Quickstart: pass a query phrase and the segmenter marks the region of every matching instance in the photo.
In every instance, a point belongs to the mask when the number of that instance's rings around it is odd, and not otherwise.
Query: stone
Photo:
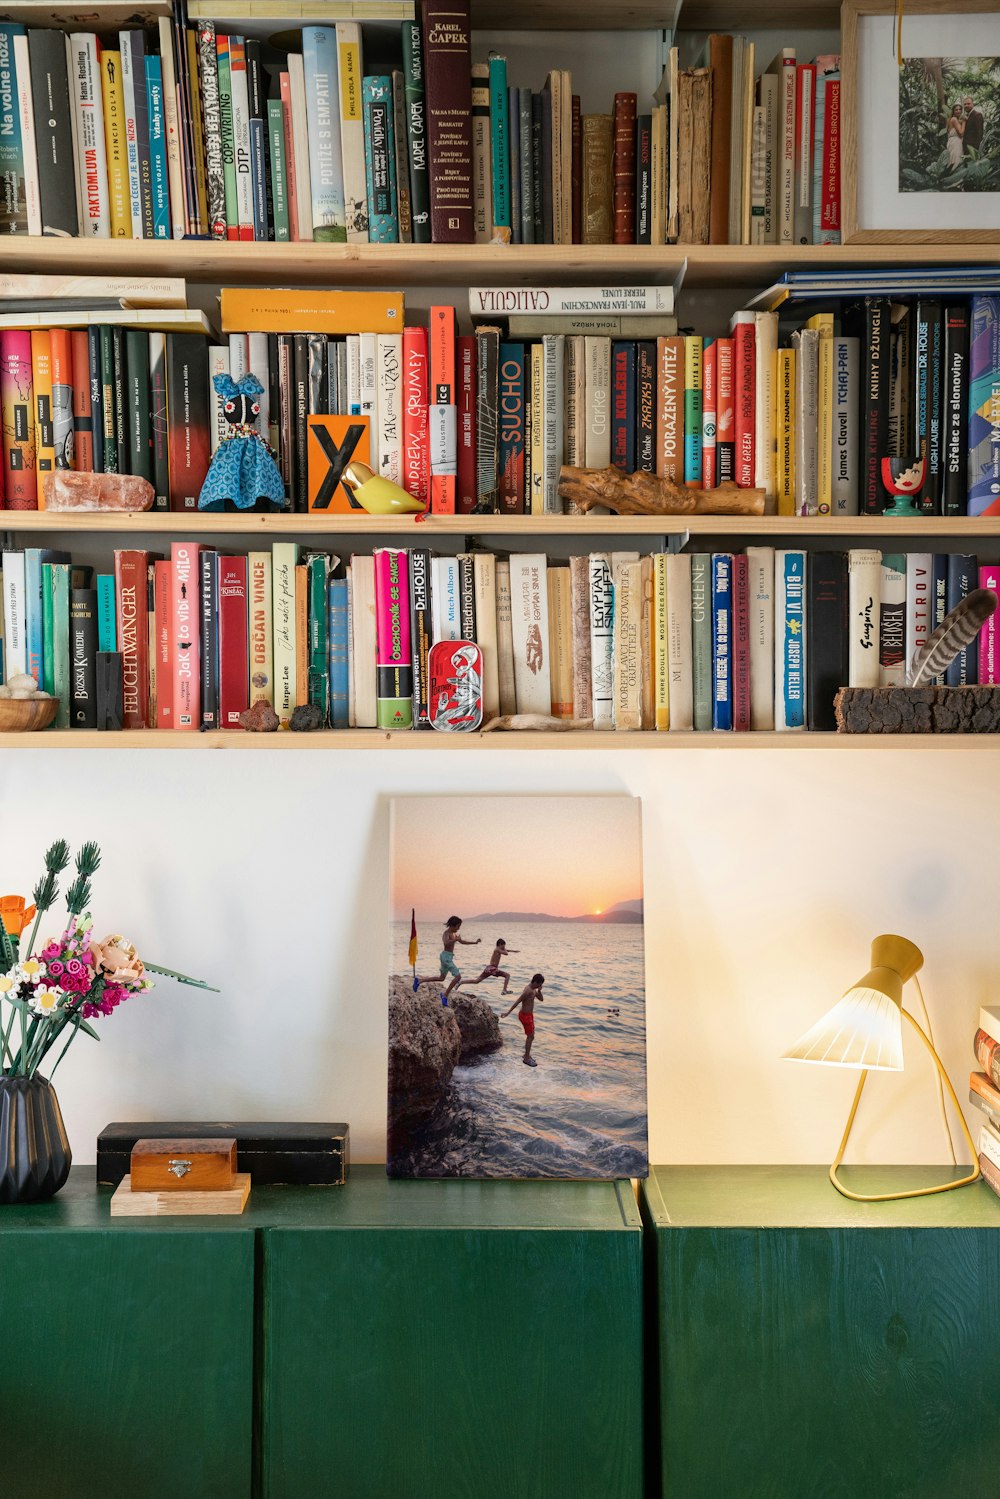
[[[461,1040],[460,1060],[464,1062],[472,1057],[487,1054],[501,1048],[503,1043],[498,1017],[489,1002],[456,989],[449,998],[449,1006],[453,1012],[459,1028]]]
[[[389,1087],[393,1127],[408,1131],[429,1119],[447,1090],[455,1065],[500,1049],[503,1044],[498,1018],[488,1002],[453,990],[447,1008],[440,1003],[441,986],[437,981],[421,984],[415,994],[410,976],[393,975],[389,983]]]
[[[240,715],[240,725],[249,732],[275,732],[279,726],[279,719],[272,706],[264,699],[260,699],[251,708]]]
[[[141,476],[118,475],[56,469],[43,475],[44,509],[55,511],[148,511],[153,505],[155,494],[153,486]]]
[[[300,732],[312,731],[323,727],[324,719],[321,709],[313,704],[295,706],[291,717],[290,726],[293,731]]]
[[[28,691],[33,692],[38,689],[38,684],[36,679],[33,675],[25,673],[18,673],[8,679],[6,686],[14,691]]]

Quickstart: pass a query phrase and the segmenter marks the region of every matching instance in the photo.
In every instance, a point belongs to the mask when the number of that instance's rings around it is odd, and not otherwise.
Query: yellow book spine
[[[249,582],[248,620],[249,628],[249,700],[251,705],[262,699],[273,705],[274,699],[274,678],[272,636],[272,580],[271,553],[262,551],[252,551],[248,555]]]
[[[340,334],[402,332],[403,320],[403,292],[354,291],[310,289],[287,290],[262,288],[223,287],[220,294],[221,331],[225,333],[278,332]]]
[[[112,238],[132,238],[130,195],[128,172],[123,89],[121,75],[121,55],[118,50],[101,51],[101,75]]]
[[[309,658],[309,635],[308,566],[302,564],[295,566],[295,705],[308,704]]]
[[[540,515],[544,513],[544,414],[543,405],[544,383],[544,357],[542,343],[533,343],[531,347],[531,432],[530,473],[531,515]]]
[[[653,653],[655,729],[666,731],[670,726],[669,703],[668,617],[667,604],[667,553],[658,553],[653,556],[654,574],[653,624]]]
[[[795,515],[795,349],[779,348],[777,352],[777,396],[775,407],[777,466],[777,506],[779,515],[791,516]]]
[[[827,515],[832,512],[833,445],[834,367],[832,330],[821,329],[818,344],[817,439],[817,513]]]
[[[32,384],[38,510],[44,509],[44,488],[43,475],[52,472],[55,466],[54,435],[53,423],[50,336],[47,330],[31,330]]]

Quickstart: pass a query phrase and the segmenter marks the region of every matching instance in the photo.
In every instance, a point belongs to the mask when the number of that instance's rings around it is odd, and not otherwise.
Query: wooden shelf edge
[[[127,731],[101,733],[87,730],[49,730],[38,733],[0,733],[0,748],[26,751],[108,749],[219,751],[367,750],[421,752],[567,750],[614,751],[673,750],[733,752],[763,750],[801,751],[942,750],[996,752],[1000,747],[1000,735],[847,735],[809,732],[695,733],[544,731],[439,734],[357,729],[303,733],[250,734],[241,732]]]

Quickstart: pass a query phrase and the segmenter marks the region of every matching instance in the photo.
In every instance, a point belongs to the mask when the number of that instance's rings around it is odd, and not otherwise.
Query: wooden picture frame
[[[926,244],[930,245],[953,244],[959,249],[959,235],[964,243],[1000,244],[1000,213],[995,227],[981,228],[914,229],[860,227],[858,217],[859,167],[858,136],[858,105],[859,19],[872,16],[892,16],[896,9],[895,0],[844,0],[841,9],[841,231],[843,244]],[[996,13],[1000,37],[1000,0],[914,0],[906,0],[903,21],[903,39],[905,45],[907,21],[923,16],[974,15]],[[886,66],[893,65],[887,56]]]

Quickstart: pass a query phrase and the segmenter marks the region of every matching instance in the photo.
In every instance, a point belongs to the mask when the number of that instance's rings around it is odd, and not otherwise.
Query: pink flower
[[[85,966],[78,958],[72,957],[66,962],[65,969],[67,974],[75,977],[83,974]]]
[[[52,941],[43,949],[40,955],[42,959],[47,963],[54,959],[59,957],[61,953],[60,945],[56,942]]]
[[[88,1002],[83,1005],[81,1013],[84,1019],[89,1020],[97,1017],[99,1013],[98,1009],[92,1004]]]
[[[56,958],[47,962],[47,970],[50,976],[58,978],[64,973],[64,964]]]

